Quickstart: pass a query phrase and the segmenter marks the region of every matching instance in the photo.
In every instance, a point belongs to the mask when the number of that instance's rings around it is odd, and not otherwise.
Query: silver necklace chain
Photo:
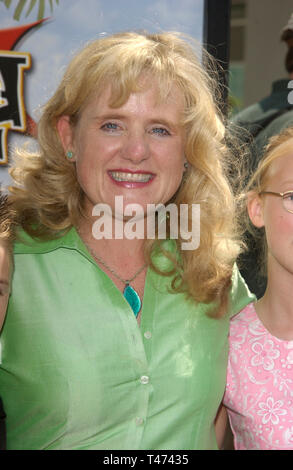
[[[128,285],[144,270],[147,265],[147,263],[146,263],[141,267],[139,269],[130,279],[124,279],[122,278],[111,268],[97,255],[90,249],[90,252],[95,259],[99,262],[109,271],[119,280],[126,285]]]

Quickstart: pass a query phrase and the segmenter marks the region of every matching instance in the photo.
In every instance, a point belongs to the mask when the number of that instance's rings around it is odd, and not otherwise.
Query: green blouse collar
[[[41,240],[32,238],[29,234],[22,230],[19,232],[18,240],[15,244],[14,251],[15,254],[38,254],[51,252],[59,248],[65,248],[79,251],[82,254],[91,261],[93,261],[93,259],[85,245],[73,226],[68,232],[55,239],[49,240]],[[155,263],[162,269],[170,269],[172,265],[170,261],[161,253],[156,253],[154,256]],[[176,243],[172,240],[166,240],[165,248],[173,253],[176,251]]]
[[[88,251],[86,247],[79,236],[75,228],[73,226],[68,232],[61,236],[55,239],[49,240],[40,241],[39,239],[34,239],[23,230],[19,232],[19,240],[15,243],[14,252],[16,254],[22,254],[47,253],[53,251],[61,247],[63,248],[74,249],[81,252],[88,257],[91,258]]]

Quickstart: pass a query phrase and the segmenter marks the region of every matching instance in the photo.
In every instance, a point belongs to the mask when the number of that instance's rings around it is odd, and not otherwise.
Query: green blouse
[[[106,274],[97,266],[73,228],[62,238],[47,242],[17,243],[15,249],[15,267],[11,296],[1,338],[0,392],[7,417],[7,449],[101,449],[105,450],[138,449],[156,450],[165,449],[217,449],[213,421],[224,392],[228,342],[229,315],[221,319],[212,319],[206,316],[207,305],[193,303],[180,294],[170,294],[167,289],[171,279],[159,276],[149,269],[147,274],[140,327],[123,296]],[[237,312],[253,299],[236,269],[231,294],[231,314]]]

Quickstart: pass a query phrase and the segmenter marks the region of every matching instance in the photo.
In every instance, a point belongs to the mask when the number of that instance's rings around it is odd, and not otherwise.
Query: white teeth
[[[115,172],[110,172],[111,176],[117,181],[134,182],[143,182],[143,183],[147,182],[151,179],[152,175],[150,174],[133,173]]]

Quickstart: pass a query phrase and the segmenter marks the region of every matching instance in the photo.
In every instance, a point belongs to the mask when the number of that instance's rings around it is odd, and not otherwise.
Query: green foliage
[[[18,0],[16,7],[14,8],[13,17],[15,20],[19,21],[24,11],[25,6],[29,6],[28,7],[25,13],[25,18],[29,16],[33,10],[36,11],[35,7],[38,6],[38,10],[37,19],[40,20],[44,18],[45,12],[46,2],[49,2],[51,13],[53,12],[54,4],[54,0]],[[12,0],[0,0],[8,9],[12,6]],[[59,0],[55,0],[55,2],[58,6]]]

